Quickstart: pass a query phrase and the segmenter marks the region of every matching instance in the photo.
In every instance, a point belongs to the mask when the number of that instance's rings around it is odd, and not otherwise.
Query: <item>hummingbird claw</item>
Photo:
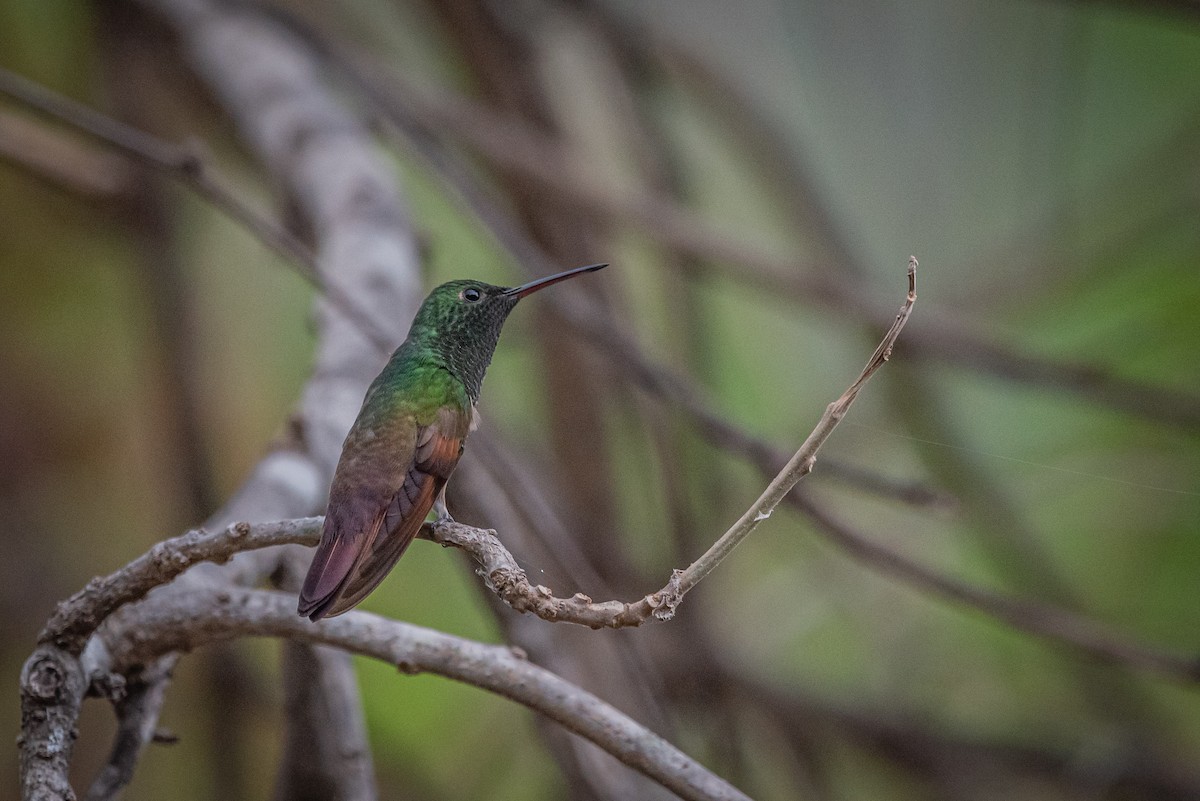
[[[434,510],[436,514],[435,524],[447,522],[451,523],[455,522],[448,509],[445,497],[445,486],[443,486],[434,503]]]

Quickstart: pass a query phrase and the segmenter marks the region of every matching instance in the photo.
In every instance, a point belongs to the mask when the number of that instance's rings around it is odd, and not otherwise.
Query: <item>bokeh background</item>
[[[861,534],[968,583],[1074,610],[1179,654],[1200,653],[1200,24],[1190,3],[986,2],[704,2],[284,0],[252,5],[327,47],[328,83],[376,129],[425,243],[426,286],[461,276],[513,285],[527,276],[409,137],[337,63],[345,58],[395,92],[511,225],[560,266],[612,261],[582,292],[655,361],[687,377],[719,416],[790,453],[859,369],[902,298],[908,255],[920,258],[917,311],[895,354],[827,445],[803,491]],[[758,799],[1200,798],[1200,688],[1081,656],[881,574],[828,544],[808,516],[783,508],[663,625],[596,634],[523,619],[491,602],[459,554],[419,542],[365,608],[467,637],[517,642],[667,737]],[[0,684],[0,731],[18,734],[17,676],[55,602],[214,512],[279,436],[311,365],[313,290],[287,261],[184,187],[0,97]],[[531,300],[512,316],[483,390],[486,444],[468,448],[465,471],[502,466],[526,521],[492,511],[465,474],[460,518],[499,529],[528,570],[559,592],[631,599],[658,587],[734,521],[767,481],[745,449],[720,447],[678,402],[647,390],[605,346]],[[291,215],[161,24],[134,2],[0,0],[0,65],[165,139],[203,141],[214,169],[267,214]],[[383,798],[614,799],[613,764],[595,759],[520,707],[472,688],[363,661],[359,673]],[[277,644],[251,641],[207,650],[182,660],[161,721],[180,741],[147,752],[127,799],[269,797],[281,733]],[[104,760],[113,726],[109,708],[93,701],[83,715],[76,767],[81,787]],[[16,788],[16,749],[0,762],[0,787]]]

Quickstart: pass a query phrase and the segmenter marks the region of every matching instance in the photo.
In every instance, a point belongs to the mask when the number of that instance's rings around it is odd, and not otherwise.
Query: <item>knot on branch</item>
[[[660,621],[669,621],[674,617],[677,607],[682,602],[683,592],[681,581],[684,571],[678,569],[674,569],[667,585],[661,590],[646,597],[646,601],[653,611],[653,616]]]
[[[530,586],[525,571],[518,567],[499,567],[488,572],[481,566],[476,572],[483,577],[488,588],[505,599],[519,597],[525,594],[524,590]],[[550,592],[543,587],[545,596]]]
[[[186,568],[190,563],[188,558],[187,551],[195,547],[200,539],[205,535],[204,529],[195,529],[174,540],[164,540],[157,543],[152,547],[149,556],[151,563],[162,571],[172,574],[176,574]]]
[[[57,654],[43,653],[32,658],[26,667],[22,683],[27,696],[32,699],[47,704],[60,702],[70,695],[70,671]]]

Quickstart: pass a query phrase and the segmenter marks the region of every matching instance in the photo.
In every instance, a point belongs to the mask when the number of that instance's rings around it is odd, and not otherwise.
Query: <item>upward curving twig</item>
[[[559,600],[542,587],[530,588],[522,570],[510,570],[503,562],[503,547],[496,549],[484,532],[450,524],[438,524],[433,527],[431,538],[445,544],[466,544],[473,555],[483,554],[487,565],[485,577],[501,597],[520,611],[532,611],[547,619],[566,620],[596,628],[637,626],[650,619],[667,620],[673,616],[684,595],[712,572],[729,553],[767,519],[798,482],[813,469],[818,451],[846,414],[864,385],[887,360],[900,333],[911,314],[916,299],[915,282],[917,260],[911,256],[908,265],[908,292],[899,313],[859,376],[839,398],[830,404],[811,434],[755,502],[708,550],[685,569],[675,571],[668,583],[659,590],[631,603],[615,601],[596,602],[584,595]]]

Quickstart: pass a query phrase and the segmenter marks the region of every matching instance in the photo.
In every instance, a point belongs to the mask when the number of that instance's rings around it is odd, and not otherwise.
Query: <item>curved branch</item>
[[[1135,640],[1099,622],[1050,604],[1009,597],[953,579],[868,539],[844,525],[808,497],[791,494],[786,499],[815,521],[824,537],[855,560],[874,570],[925,593],[965,606],[1020,631],[1073,647],[1097,659],[1154,674],[1185,684],[1200,684],[1200,658],[1173,653]],[[515,611],[532,613],[547,621],[573,623],[593,628],[635,626],[650,618],[663,602],[663,595],[678,585],[684,571],[677,571],[672,585],[637,602],[595,601],[581,593],[568,598],[555,597],[549,588],[531,584],[523,570],[493,532],[452,522],[438,522],[422,531],[422,536],[445,546],[453,545],[467,552],[490,588]]]
[[[975,587],[942,574],[880,544],[871,541],[836,520],[810,498],[794,495],[786,496],[817,524],[823,536],[852,558],[871,569],[934,596],[968,607],[1015,629],[1075,648],[1100,660],[1151,673],[1186,684],[1200,683],[1200,658],[1183,656],[1133,640],[1101,623],[1052,605],[1015,598]],[[677,600],[685,571],[678,571],[665,588],[636,602],[596,601],[581,593],[565,599],[555,596],[548,587],[530,584],[526,573],[493,532],[444,520],[423,529],[422,536],[445,546],[455,546],[465,551],[477,565],[477,572],[498,597],[518,612],[531,613],[547,621],[572,623],[593,628],[636,626],[651,618],[662,619],[670,615],[658,614],[670,598]]]
[[[407,674],[429,672],[486,689],[536,710],[607,751],[619,760],[686,799],[749,799],[670,744],[597,697],[529,661],[517,649],[480,643],[359,611],[313,624],[296,616],[291,594],[236,588],[202,591],[187,590],[168,594],[118,617],[101,632],[116,671],[153,660],[162,653],[189,650],[214,641],[247,636],[272,636],[336,647],[389,662]]]
[[[56,645],[76,657],[81,653],[87,640],[105,619],[123,605],[139,600],[156,587],[167,584],[190,567],[203,562],[224,563],[237,552],[251,548],[256,549],[277,545],[314,542],[319,533],[322,518],[302,518],[255,525],[241,521],[211,532],[201,528],[158,543],[147,552],[119,570],[103,578],[94,578],[81,590],[58,606],[54,614],[39,636],[39,643]],[[241,540],[246,540],[248,548],[239,547]]]

